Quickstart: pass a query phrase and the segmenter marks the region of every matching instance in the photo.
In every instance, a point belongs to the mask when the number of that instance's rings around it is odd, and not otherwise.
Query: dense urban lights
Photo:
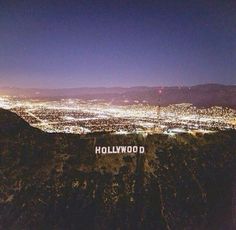
[[[236,111],[232,109],[219,107],[215,106],[210,108],[197,108],[193,105],[184,103],[180,104],[171,105],[164,107],[159,107],[138,102],[134,104],[128,104],[124,101],[124,105],[116,105],[100,100],[61,99],[52,101],[51,100],[20,99],[13,97],[0,97],[0,107],[8,109],[16,113],[23,118],[33,126],[48,132],[55,132],[76,133],[80,134],[94,132],[130,133],[140,133],[144,134],[153,133],[163,133],[172,134],[180,132],[209,132],[217,130],[232,129],[236,129]]]

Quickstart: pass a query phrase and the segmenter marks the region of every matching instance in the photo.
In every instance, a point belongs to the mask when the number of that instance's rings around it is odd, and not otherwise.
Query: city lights
[[[23,118],[33,126],[41,129],[47,132],[54,132],[75,133],[82,134],[95,132],[128,133],[140,133],[144,134],[153,133],[165,133],[170,135],[181,132],[209,132],[217,130],[236,129],[236,110],[229,108],[225,108],[216,106],[208,108],[198,108],[190,104],[185,103],[166,106],[162,107],[139,103],[128,105],[124,101],[124,105],[116,105],[100,100],[89,100],[71,99],[49,100],[21,99],[13,97],[0,97],[0,107],[8,109],[16,113]]]

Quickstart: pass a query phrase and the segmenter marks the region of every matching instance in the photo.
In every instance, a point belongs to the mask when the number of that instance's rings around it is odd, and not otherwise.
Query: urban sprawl
[[[201,132],[213,132],[219,130],[232,129],[236,129],[236,110],[229,108],[225,108],[217,106],[206,108],[198,108],[190,104],[185,103],[166,106],[165,107],[150,105],[137,101],[132,102],[124,101],[123,105],[115,105],[111,103],[100,100],[62,99],[55,100],[49,99],[27,99],[5,96],[0,96],[0,107],[4,108],[16,113],[24,119],[31,125],[47,132],[52,132],[75,133],[82,134],[98,132],[109,132],[117,134],[134,133],[148,134],[155,133],[163,133],[171,135],[188,132],[192,133]]]

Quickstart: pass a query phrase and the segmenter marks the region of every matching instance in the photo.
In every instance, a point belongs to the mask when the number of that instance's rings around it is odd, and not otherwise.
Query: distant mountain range
[[[190,103],[194,105],[207,107],[212,106],[226,106],[236,108],[236,85],[205,84],[203,85],[198,85],[189,87],[185,86],[177,87],[179,86],[167,87],[147,87],[143,86],[126,88],[120,87],[114,87],[108,88],[104,87],[92,88],[87,87],[79,88],[45,89],[29,88],[25,89],[21,88],[16,88],[4,87],[0,88],[0,95],[5,95],[29,98],[69,98],[92,99],[100,99],[109,101],[115,104],[131,103],[146,103],[165,106],[165,105],[183,103]]]

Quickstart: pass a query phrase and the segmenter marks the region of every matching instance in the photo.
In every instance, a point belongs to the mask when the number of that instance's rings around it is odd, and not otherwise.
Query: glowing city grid
[[[189,132],[212,132],[217,130],[236,129],[236,110],[229,108],[224,108],[216,106],[208,108],[197,108],[189,103],[178,104],[162,107],[146,104],[136,101],[132,104],[128,104],[120,105],[116,105],[100,100],[61,99],[55,100],[50,99],[46,100],[27,99],[5,96],[0,96],[0,107],[11,110],[16,113],[24,119],[31,125],[47,132],[57,132],[83,134],[95,132],[109,132],[117,134],[122,133],[140,133],[144,134],[153,133],[162,133],[171,134]]]

